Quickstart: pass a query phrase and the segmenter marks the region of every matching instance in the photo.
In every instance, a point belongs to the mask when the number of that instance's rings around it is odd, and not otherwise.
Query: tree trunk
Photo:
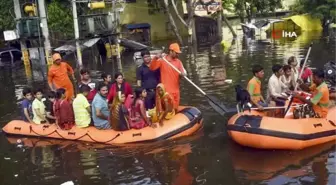
[[[217,13],[217,24],[218,36],[219,40],[223,40],[223,36],[222,25],[222,12],[224,11],[220,10],[221,11]]]
[[[222,20],[223,20],[230,30],[234,38],[238,37],[237,36],[236,32],[234,30],[227,19],[224,13],[222,12],[221,11],[222,16]]]
[[[182,38],[179,33],[177,27],[173,18],[169,10],[169,7],[168,0],[164,0],[164,4],[165,10],[168,16],[170,25],[172,26],[173,31],[175,35],[178,40],[178,42],[182,45],[183,45],[183,41]]]

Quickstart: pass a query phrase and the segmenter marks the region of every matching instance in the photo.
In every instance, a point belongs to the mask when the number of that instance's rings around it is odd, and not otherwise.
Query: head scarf
[[[163,84],[161,83],[157,85],[156,90],[156,113],[159,114],[163,111],[164,108],[162,104],[162,100],[165,98],[168,98],[168,102],[171,103],[172,103],[172,99],[170,95],[168,94],[170,93],[167,93],[165,88]],[[160,96],[158,88],[160,87],[163,91],[163,95]]]

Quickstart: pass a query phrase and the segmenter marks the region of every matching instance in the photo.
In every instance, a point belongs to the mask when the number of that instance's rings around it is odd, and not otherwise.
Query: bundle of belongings
[[[301,105],[293,111],[293,113],[294,119],[311,118],[320,118],[320,116],[316,113],[315,112],[312,107],[307,104],[302,104],[304,105]]]

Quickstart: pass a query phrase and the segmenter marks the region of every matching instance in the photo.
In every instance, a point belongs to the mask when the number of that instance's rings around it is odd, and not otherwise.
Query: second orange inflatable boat
[[[116,145],[120,144],[144,142],[154,142],[154,141],[171,139],[190,135],[200,130],[203,126],[203,121],[201,112],[196,107],[179,107],[179,111],[172,119],[164,121],[164,125],[162,127],[158,126],[157,128],[147,127],[137,130],[133,129],[125,131],[103,130],[99,130],[94,127],[82,128],[78,128],[75,126],[70,130],[59,130],[55,124],[42,124],[40,125],[27,123],[19,120],[14,120],[8,123],[3,129],[4,132],[8,134],[45,137],[72,140],[76,140]]]
[[[281,149],[298,150],[312,146],[336,140],[336,108],[334,107],[329,109],[327,118],[316,118],[294,119],[290,116],[285,118],[278,118],[265,116],[263,112],[254,111],[237,114],[230,118],[227,129],[230,136],[236,143],[249,147],[263,149]]]

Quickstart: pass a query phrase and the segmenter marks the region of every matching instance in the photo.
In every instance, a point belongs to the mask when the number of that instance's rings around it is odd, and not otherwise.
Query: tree
[[[70,7],[71,7],[70,1],[53,0],[49,5],[48,3],[48,17],[47,15],[48,20],[48,24],[50,31],[55,33],[58,35],[60,33],[67,37],[72,36],[74,28],[73,27],[73,22],[72,11]]]
[[[14,5],[12,0],[2,0],[4,1],[0,1],[0,30],[1,32],[5,30],[12,29],[16,28],[15,27],[15,23],[14,18],[15,18],[14,9]]]
[[[281,0],[222,0],[223,8],[228,10],[234,13],[239,16],[241,23],[245,22],[246,17],[249,23],[253,17],[258,13],[263,15],[268,13],[270,12],[274,12],[276,8],[281,8],[282,6]]]
[[[336,0],[297,0],[296,3],[290,8],[294,11],[293,12],[298,14],[307,13],[311,14],[314,17],[319,18],[322,22],[324,27],[328,26],[326,25],[327,21],[332,22],[330,21],[335,21],[336,15]]]

